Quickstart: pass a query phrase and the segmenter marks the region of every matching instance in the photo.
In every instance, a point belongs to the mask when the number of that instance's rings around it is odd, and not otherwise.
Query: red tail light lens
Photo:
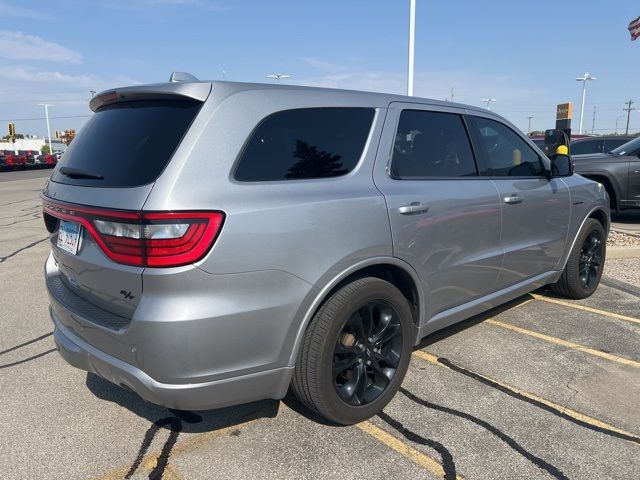
[[[105,210],[44,201],[44,211],[51,216],[77,222],[83,225],[108,257],[118,263],[146,267],[174,267],[190,264],[202,259],[212,246],[220,231],[224,220],[224,212],[138,212]]]

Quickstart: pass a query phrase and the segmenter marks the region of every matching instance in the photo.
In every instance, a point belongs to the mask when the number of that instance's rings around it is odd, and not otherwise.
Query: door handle
[[[524,199],[523,197],[519,197],[516,193],[512,195],[504,197],[504,203],[511,204],[517,204],[522,203]]]
[[[424,205],[419,202],[413,202],[409,205],[398,207],[398,213],[405,215],[412,215],[425,213],[429,210],[429,206]]]

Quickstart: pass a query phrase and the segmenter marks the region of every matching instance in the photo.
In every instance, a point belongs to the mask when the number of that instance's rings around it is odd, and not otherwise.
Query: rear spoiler
[[[102,92],[93,97],[89,104],[92,111],[96,111],[106,105],[135,100],[187,99],[191,99],[204,102],[210,94],[212,87],[212,83],[208,82],[174,82],[172,83],[165,83],[119,88]]]

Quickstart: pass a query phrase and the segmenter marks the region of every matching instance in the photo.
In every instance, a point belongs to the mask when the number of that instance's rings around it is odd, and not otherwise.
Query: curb
[[[613,232],[621,233],[632,236],[636,237],[640,237],[640,231],[636,230],[627,229],[623,227],[617,227],[612,225],[610,228],[610,231],[615,231]]]
[[[608,259],[636,258],[640,258],[640,247],[632,246],[628,247],[618,246],[607,246],[606,255]]]

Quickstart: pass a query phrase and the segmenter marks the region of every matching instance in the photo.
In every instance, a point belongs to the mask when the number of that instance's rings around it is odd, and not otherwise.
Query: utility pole
[[[415,14],[416,0],[410,0],[410,8],[409,31],[408,60],[407,90],[407,96],[413,96],[414,88],[414,56],[415,34]]]
[[[594,105],[593,113],[592,124],[592,135],[594,132],[595,128],[596,110],[596,106]]]
[[[527,116],[526,118],[528,119],[528,132],[526,133],[530,134],[531,132],[531,120],[535,117],[531,116]]]
[[[452,85],[451,89],[451,93],[450,100],[452,102],[454,101],[454,97],[455,91],[454,93],[454,88]]]
[[[631,99],[624,103],[628,106],[622,110],[627,112],[627,116],[626,129],[625,135],[628,135],[629,131],[630,114],[633,110],[632,106],[635,102]]]

